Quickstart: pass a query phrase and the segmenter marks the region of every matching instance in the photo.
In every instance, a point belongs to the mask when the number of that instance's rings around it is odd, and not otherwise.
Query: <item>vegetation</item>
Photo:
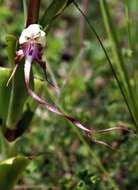
[[[137,190],[137,180],[138,176],[137,163],[137,153],[138,147],[137,143],[138,121],[138,85],[137,78],[138,74],[137,59],[137,10],[138,4],[137,0],[130,1],[126,0],[118,1],[120,0],[95,0],[91,1],[87,0],[76,1],[70,0],[26,0],[20,1],[0,0],[0,44],[1,48],[0,57],[0,137],[0,190],[69,190],[126,190],[130,189]],[[46,32],[46,46],[43,52],[43,59],[46,63],[47,80],[45,74],[39,64],[33,62],[33,68],[30,79],[30,87],[26,84],[24,75],[24,67],[25,57],[21,60],[18,59],[18,68],[7,86],[7,82],[12,72],[16,66],[17,51],[21,48],[19,42],[19,38],[24,28],[37,23],[42,26],[42,30]],[[56,105],[62,111],[63,118],[47,110],[47,105],[42,103],[30,93],[29,88],[33,89],[37,95],[45,99],[52,105]],[[81,129],[79,121],[92,131],[91,135]],[[68,113],[72,118],[67,118]]]

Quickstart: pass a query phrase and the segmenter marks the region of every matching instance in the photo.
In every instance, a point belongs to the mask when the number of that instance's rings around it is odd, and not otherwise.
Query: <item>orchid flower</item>
[[[81,125],[80,121],[66,114],[57,107],[48,103],[47,101],[36,94],[31,88],[29,83],[30,81],[30,73],[32,65],[34,61],[40,65],[46,75],[46,63],[42,60],[43,50],[45,46],[45,41],[46,35],[44,31],[42,30],[40,25],[36,24],[32,24],[27,27],[27,28],[23,30],[19,39],[19,44],[21,49],[17,52],[15,60],[16,60],[16,65],[8,81],[8,84],[14,75],[18,66],[19,66],[19,62],[24,58],[25,59],[24,72],[25,84],[29,95],[37,102],[42,106],[44,107],[50,111],[62,116],[68,120],[72,123],[77,127],[84,131],[89,137],[92,137],[92,141],[96,143],[102,144],[108,146],[109,146],[107,143],[94,139],[94,134],[99,133],[104,133],[115,130],[127,130],[126,128],[122,127],[115,127],[107,129],[99,130],[89,129],[82,124]]]

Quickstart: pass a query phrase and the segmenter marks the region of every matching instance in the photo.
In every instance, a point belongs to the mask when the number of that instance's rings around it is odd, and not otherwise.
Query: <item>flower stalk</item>
[[[28,7],[28,12],[27,16],[26,27],[27,27],[31,24],[38,23],[39,13],[40,6],[41,0],[29,0]]]

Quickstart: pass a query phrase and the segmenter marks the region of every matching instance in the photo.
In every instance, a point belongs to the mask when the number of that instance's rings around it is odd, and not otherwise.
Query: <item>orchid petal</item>
[[[93,140],[94,143],[103,145],[109,148],[113,149],[113,147],[107,143],[103,141],[97,140]]]
[[[102,133],[100,134],[107,133],[113,131],[119,130],[120,132],[122,130],[128,132],[130,131],[125,127],[123,126],[117,126],[119,127],[114,127],[106,129],[97,130],[96,133]]]
[[[29,84],[30,78],[30,74],[32,62],[32,58],[31,56],[27,56],[25,62],[24,72],[25,76],[25,82],[29,95],[42,106],[48,109],[48,110],[57,114],[64,117],[65,118],[75,125],[77,127],[90,134],[92,134],[92,130],[87,128],[79,122],[79,121],[72,117],[65,114],[60,110],[56,107],[50,104],[45,100],[40,97],[30,88]]]
[[[98,130],[90,129],[86,128],[83,124],[80,123],[80,121],[71,116],[67,115],[62,111],[55,106],[50,104],[45,100],[40,97],[30,88],[29,84],[30,78],[30,74],[33,58],[32,56],[27,56],[25,62],[24,72],[25,78],[25,82],[27,90],[30,96],[37,102],[42,106],[49,110],[50,111],[65,118],[72,123],[77,127],[79,128],[88,134],[88,137],[92,137],[92,141],[95,143],[103,145],[109,148],[112,148],[112,146],[111,146],[107,143],[106,142],[94,139],[92,135],[100,133],[106,133],[115,130],[123,130],[128,131],[128,129],[124,127],[114,127],[107,129]]]

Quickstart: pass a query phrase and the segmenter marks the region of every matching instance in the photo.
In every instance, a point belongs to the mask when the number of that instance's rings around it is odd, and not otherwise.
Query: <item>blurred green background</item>
[[[103,135],[96,137],[110,143],[115,148],[114,151],[103,146],[92,143],[77,129],[63,118],[57,116],[38,106],[30,127],[28,131],[20,138],[15,143],[15,147],[16,153],[27,154],[27,155],[38,154],[39,156],[29,165],[15,188],[17,190],[37,190],[41,189],[46,190],[109,190],[115,189],[122,190],[138,190],[138,137],[132,134],[128,135],[122,132],[113,132],[110,134]],[[47,43],[45,50],[44,57],[47,61],[48,65],[48,74],[49,80],[55,80],[59,90],[56,91],[48,86],[47,82],[45,82],[45,89],[42,97],[46,97],[50,102],[54,102],[61,107],[68,113],[79,119],[83,123],[90,128],[101,129],[123,125],[131,128],[133,124],[131,120],[126,106],[118,88],[104,54],[94,35],[90,31],[85,21],[73,4],[65,10],[63,14],[54,21],[48,34],[46,39]],[[137,30],[137,23],[138,19],[137,14],[138,0],[128,1],[129,9],[129,18],[131,34],[131,43],[134,53],[131,50],[128,38],[128,21],[125,14],[125,0],[107,0],[108,5],[119,41],[121,51],[124,57],[126,66],[130,72],[130,77],[133,72],[132,62],[137,62],[138,39]],[[0,66],[8,67],[8,61],[5,48],[6,44],[5,38],[7,34],[14,34],[18,38],[24,26],[24,18],[22,1],[14,0],[1,0],[0,3]],[[107,49],[111,59],[110,43],[107,37],[102,17],[99,1],[95,0],[83,0],[77,1],[88,17],[90,22],[94,25],[104,44]],[[45,9],[51,1],[42,0],[41,6],[40,17]],[[37,77],[44,79],[40,69],[39,74],[35,71]],[[3,159],[2,149],[1,147],[0,159]]]

